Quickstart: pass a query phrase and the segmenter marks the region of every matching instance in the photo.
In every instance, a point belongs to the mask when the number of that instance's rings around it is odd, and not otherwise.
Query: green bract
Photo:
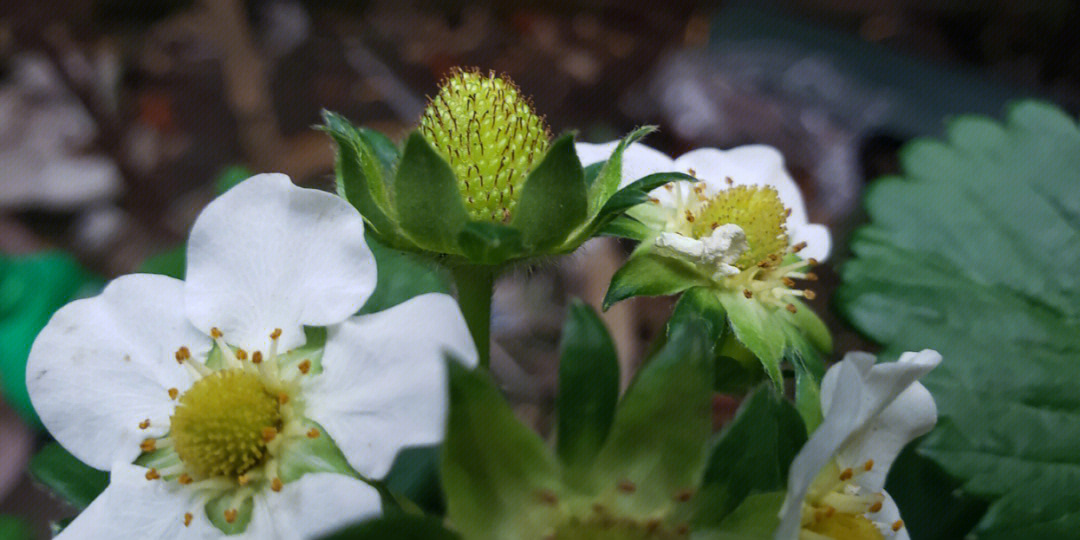
[[[1051,105],[1025,101],[1011,108],[1004,123],[981,117],[960,117],[949,123],[946,140],[917,140],[901,150],[902,176],[877,180],[867,193],[866,206],[872,223],[856,233],[851,245],[856,258],[843,267],[843,285],[837,293],[838,306],[858,329],[886,345],[886,355],[917,347],[933,347],[947,359],[923,380],[938,404],[939,425],[917,448],[961,483],[955,492],[948,484],[931,486],[930,493],[944,489],[991,502],[988,510],[972,531],[972,519],[954,535],[984,539],[1076,537],[1080,519],[1080,456],[1080,400],[1075,387],[1080,376],[1080,171],[1080,131],[1074,118]],[[958,523],[943,523],[939,507],[925,508],[925,534],[912,525],[912,536],[929,538]],[[916,508],[927,497],[916,494],[910,499]],[[956,508],[960,500],[949,496],[948,507]]]
[[[419,130],[409,135],[400,149],[384,136],[369,129],[355,127],[337,114],[325,112],[323,129],[333,138],[338,148],[337,169],[338,192],[362,213],[371,232],[384,243],[394,248],[433,253],[452,266],[475,265],[500,265],[546,255],[568,253],[605,228],[626,209],[647,199],[647,191],[682,174],[658,175],[620,190],[622,150],[652,130],[649,126],[630,133],[605,165],[583,169],[576,153],[572,133],[549,142],[547,127],[518,89],[507,79],[458,69],[445,82],[421,119]]]

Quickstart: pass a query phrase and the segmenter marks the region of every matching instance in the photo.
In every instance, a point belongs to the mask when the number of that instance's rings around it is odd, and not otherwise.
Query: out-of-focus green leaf
[[[588,206],[583,169],[574,149],[573,135],[565,135],[554,142],[543,159],[527,177],[511,223],[513,227],[521,231],[524,244],[532,250],[543,250],[564,241],[570,233],[585,222]]]
[[[102,287],[102,280],[83,268],[72,256],[64,252],[53,251],[22,255],[0,254],[0,394],[31,426],[41,426],[30,402],[25,385],[25,366],[32,343],[56,310],[72,300],[94,294]]]
[[[0,540],[32,540],[33,534],[29,525],[24,521],[15,516],[5,515],[0,515]]]
[[[768,492],[749,496],[715,528],[700,530],[695,530],[691,537],[694,540],[774,540],[774,533],[779,524],[778,515],[783,503],[786,493],[782,491]]]
[[[388,248],[368,233],[367,243],[376,260],[377,270],[377,281],[375,290],[361,309],[360,313],[371,313],[387,309],[418,295],[433,292],[450,293],[449,277],[444,269],[433,262],[419,255]]]
[[[949,123],[947,141],[918,140],[901,151],[902,176],[877,180],[865,199],[871,224],[857,233],[851,245],[856,257],[842,268],[843,283],[837,298],[840,309],[857,328],[886,345],[886,357],[905,351],[932,348],[941,352],[944,361],[923,380],[938,404],[939,424],[917,449],[961,481],[959,492],[991,501],[986,513],[971,534],[980,539],[1075,537],[1080,527],[1080,425],[1080,277],[1080,130],[1073,118],[1053,106],[1028,101],[1012,107],[1004,124],[986,118],[962,117]]]
[[[48,444],[32,457],[28,467],[30,473],[36,481],[46,486],[54,493],[77,508],[82,509],[86,507],[104,490],[108,483],[108,473],[93,468],[81,462],[57,443],[53,442]]]
[[[955,491],[961,483],[950,477],[937,465],[927,458],[917,455],[915,443],[904,450],[890,468],[886,486],[886,490],[902,511],[904,526],[912,538],[923,540],[951,540],[964,537],[976,524],[985,513],[988,504],[967,496],[961,496]]]
[[[144,260],[139,267],[138,272],[163,275],[173,277],[177,279],[184,279],[186,268],[186,244],[182,244],[151,256]]]
[[[603,323],[591,308],[579,300],[575,300],[570,307],[563,330],[559,370],[559,392],[556,404],[558,415],[557,451],[562,463],[569,469],[568,482],[581,477],[589,468],[608,435],[613,420],[619,389],[619,368],[615,346]]]
[[[439,480],[439,461],[441,453],[441,446],[424,446],[404,449],[397,455],[389,473],[383,481],[391,492],[405,496],[425,512],[434,515],[441,515],[446,511]]]
[[[717,526],[750,495],[784,489],[787,483],[788,469],[792,460],[807,439],[806,430],[798,413],[792,405],[769,387],[761,387],[742,405],[735,419],[724,430],[712,451],[695,504],[695,528],[709,528]]]

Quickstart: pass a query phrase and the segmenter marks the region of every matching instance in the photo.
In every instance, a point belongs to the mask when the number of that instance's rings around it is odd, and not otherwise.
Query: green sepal
[[[400,514],[387,515],[345,528],[322,538],[322,540],[383,540],[387,539],[402,540],[461,540],[458,535],[445,528],[440,521],[431,517]]]
[[[481,370],[472,371],[451,360],[448,364],[450,396],[448,424],[444,441],[441,472],[447,507],[447,518],[463,536],[472,540],[497,540],[520,537],[521,531],[532,531],[550,524],[554,509],[539,503],[543,493],[557,493],[560,488],[558,463],[544,442],[530,429],[518,421],[487,373]]]
[[[796,313],[785,311],[781,315],[789,320],[791,324],[800,330],[814,348],[824,353],[831,353],[833,349],[833,342],[831,334],[827,327],[814,310],[798,299],[791,298],[790,303],[796,307]]]
[[[551,146],[541,162],[529,174],[525,181],[520,198],[515,209],[511,225],[521,231],[523,243],[531,250],[541,251],[563,242],[570,233],[585,222],[588,209],[588,203],[583,169],[575,151],[573,135],[567,134],[556,140]]]
[[[638,296],[654,296],[675,294],[696,286],[707,286],[710,281],[692,265],[676,258],[666,257],[645,250],[641,250],[634,253],[630,258],[613,276],[603,302],[603,309],[608,309],[612,305],[627,298]]]
[[[598,228],[595,234],[597,236],[606,236],[620,238],[624,238],[641,242],[655,232],[644,224],[637,220],[625,215],[620,215],[615,217],[609,222]]]
[[[711,452],[698,495],[695,499],[694,524],[696,528],[708,528],[717,526],[750,495],[784,489],[787,484],[788,470],[793,459],[807,439],[807,433],[799,414],[791,404],[766,384],[757,389],[741,406],[735,418],[722,432]]]
[[[449,165],[418,132],[413,132],[406,141],[402,157],[395,176],[395,202],[400,226],[413,242],[421,248],[432,251],[454,254],[460,253],[456,239],[468,219],[455,175]]]
[[[253,497],[249,497],[242,501],[237,509],[237,515],[234,521],[230,523],[224,518],[224,512],[233,508],[233,493],[225,493],[208,501],[203,509],[206,516],[213,526],[226,535],[240,534],[246,531],[251,520],[254,503]]]
[[[313,438],[307,437],[300,437],[288,445],[283,445],[283,451],[278,457],[280,479],[286,483],[298,480],[302,475],[310,473],[327,472],[340,474],[359,478],[358,474],[354,471],[341,451],[323,427],[310,419],[304,418],[300,426],[305,432],[312,429],[317,430],[321,435]]]
[[[598,214],[596,219],[602,219],[606,216],[620,214],[630,208],[649,201],[650,197],[649,193],[655,189],[674,181],[697,181],[694,177],[687,174],[676,172],[662,172],[652,174],[637,180],[616,192],[604,205]]]
[[[83,463],[56,442],[50,442],[31,458],[28,467],[29,472],[35,481],[47,487],[53,493],[80,510],[85,508],[108,486],[108,474]]]
[[[387,185],[388,170],[383,159],[389,158],[385,144],[369,130],[355,128],[341,116],[328,111],[323,111],[323,130],[331,136],[338,148],[335,169],[338,194],[356,207],[376,234],[393,244],[398,235],[391,200],[391,195]],[[382,149],[382,158],[369,141],[375,140]]]
[[[620,373],[615,346],[603,323],[590,306],[576,299],[570,305],[563,329],[558,379],[559,394],[556,401],[557,419],[557,454],[568,471],[567,480],[572,483],[591,467],[594,459],[607,438],[614,416],[618,398]]]
[[[779,514],[787,493],[783,490],[766,493],[762,493],[749,496],[715,528],[699,531],[695,530],[692,539],[697,540],[774,540],[774,534],[779,525]]]
[[[657,129],[656,126],[641,126],[630,133],[623,138],[601,168],[595,180],[589,185],[588,196],[588,215],[590,221],[598,215],[601,209],[618,190],[622,178],[622,155],[627,147]]]
[[[727,334],[727,316],[726,311],[713,290],[703,287],[696,287],[687,290],[679,299],[667,324],[667,331],[670,336],[679,326],[684,325],[691,321],[698,321],[706,326],[711,346],[715,351]]]
[[[793,365],[795,376],[795,406],[802,417],[808,433],[812,433],[821,424],[823,417],[820,401],[820,392],[819,383],[824,374],[825,368],[823,359],[817,349],[802,335],[793,332],[789,336],[789,346],[784,357]]]
[[[697,485],[706,460],[712,425],[712,395],[713,367],[706,325],[698,321],[689,321],[676,327],[663,348],[646,363],[630,386],[617,409],[610,434],[595,462],[593,483],[603,493],[611,493],[616,509],[626,515],[645,515],[681,502],[678,494],[692,492]],[[615,496],[618,485],[628,483],[635,487],[633,495]]]
[[[746,394],[767,377],[762,364],[752,352],[748,349],[734,336],[733,332],[727,332],[716,354],[716,375],[714,389],[718,392],[732,394]]]
[[[737,339],[759,359],[769,377],[780,392],[783,388],[783,378],[780,367],[784,354],[787,337],[785,329],[786,321],[775,315],[776,309],[764,305],[752,298],[746,298],[741,292],[721,291],[718,296],[727,311],[731,327]]]
[[[458,243],[463,254],[472,264],[484,264],[488,265],[501,263],[521,255],[524,250],[522,234],[518,229],[509,226],[485,222],[473,221],[465,224],[458,236]]]
[[[451,289],[448,273],[434,262],[420,254],[396,250],[386,246],[366,231],[367,244],[375,258],[377,269],[377,280],[375,289],[360,311],[361,315],[385,310],[418,295],[431,292],[449,293]]]

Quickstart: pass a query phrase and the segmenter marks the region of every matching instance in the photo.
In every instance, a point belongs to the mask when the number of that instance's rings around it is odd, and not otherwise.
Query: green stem
[[[465,265],[452,268],[452,272],[456,285],[459,304],[468,327],[477,348],[479,359],[479,365],[484,369],[488,369],[490,362],[490,340],[491,306],[494,283],[496,272],[493,267]]]

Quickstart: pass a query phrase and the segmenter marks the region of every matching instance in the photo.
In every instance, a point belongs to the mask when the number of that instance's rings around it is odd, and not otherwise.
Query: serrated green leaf
[[[603,309],[607,309],[612,305],[627,298],[638,296],[654,296],[675,294],[696,286],[707,286],[710,281],[691,265],[680,260],[643,251],[639,251],[632,256],[613,276],[603,303]]]
[[[339,195],[355,206],[375,232],[388,240],[395,237],[397,227],[394,221],[391,199],[386,180],[388,173],[384,163],[369,141],[374,140],[378,143],[382,140],[354,127],[342,117],[324,110],[323,114],[324,124],[323,129],[328,133],[337,145],[336,167],[336,178]]]
[[[542,250],[560,243],[574,230],[585,222],[588,204],[583,169],[574,149],[573,135],[567,134],[554,142],[543,159],[527,177],[511,223],[513,227],[521,231],[524,244],[531,249]]]
[[[402,540],[459,540],[460,537],[447,529],[435,518],[400,514],[392,516],[385,516],[359,524],[351,526],[322,538],[322,540],[383,540],[387,539]]]
[[[557,454],[568,470],[567,480],[572,482],[589,468],[608,435],[614,416],[619,390],[619,366],[614,344],[603,323],[591,308],[579,300],[574,300],[570,306],[563,329],[559,369],[559,392],[556,402],[558,417]]]
[[[0,254],[0,394],[29,425],[39,429],[40,423],[30,401],[25,384],[25,366],[33,341],[57,309],[74,299],[96,294],[103,284],[102,280],[84,268],[69,254],[57,250],[24,255]]]
[[[493,223],[479,222],[468,222],[459,234],[458,243],[465,257],[475,264],[497,264],[521,255],[524,250],[522,235],[519,230],[508,226]]]
[[[595,485],[603,492],[615,492],[618,485],[628,483],[636,487],[633,496],[616,497],[614,505],[629,515],[647,515],[659,508],[671,507],[679,495],[695,488],[705,463],[712,423],[712,392],[713,368],[708,331],[703,323],[693,321],[676,327],[665,345],[639,372],[617,408],[609,437],[597,457],[593,473]]]
[[[807,440],[806,429],[796,409],[780,395],[767,386],[758,389],[741,406],[734,420],[724,430],[713,449],[695,503],[694,523],[696,528],[709,528],[717,526],[750,495],[784,489],[787,483],[788,468],[798,451]]]
[[[377,268],[377,281],[375,289],[361,309],[359,313],[371,313],[387,309],[418,295],[433,292],[450,293],[449,277],[444,269],[432,261],[424,258],[420,255],[396,250],[385,246],[370,234],[366,234],[367,244],[375,257]]]
[[[425,249],[442,253],[456,254],[460,251],[457,245],[457,236],[468,220],[455,175],[449,165],[417,131],[407,138],[395,179],[395,202],[400,225],[413,242]]]
[[[558,493],[561,488],[558,463],[542,440],[531,430],[519,422],[487,374],[482,371],[471,371],[449,360],[450,404],[447,433],[443,444],[442,481],[446,497],[447,517],[457,531],[470,540],[499,540],[518,537],[524,531],[541,530],[551,523],[553,508],[538,504],[542,493]]]
[[[856,327],[887,346],[888,355],[925,348],[938,349],[944,362],[922,380],[938,402],[939,424],[918,449],[962,482],[961,492],[992,501],[972,535],[979,539],[1073,537],[1080,525],[1080,453],[1080,396],[1075,389],[1080,377],[1080,241],[1080,131],[1072,117],[1049,105],[1026,101],[1012,108],[1004,124],[981,118],[962,117],[950,123],[947,141],[915,141],[901,152],[903,176],[878,180],[865,200],[872,223],[856,235],[851,246],[857,257],[844,266],[836,304]]]
[[[31,458],[28,469],[34,479],[48,488],[58,496],[77,508],[84,509],[104,490],[108,483],[108,473],[93,468],[81,462],[56,442],[47,445]]]

